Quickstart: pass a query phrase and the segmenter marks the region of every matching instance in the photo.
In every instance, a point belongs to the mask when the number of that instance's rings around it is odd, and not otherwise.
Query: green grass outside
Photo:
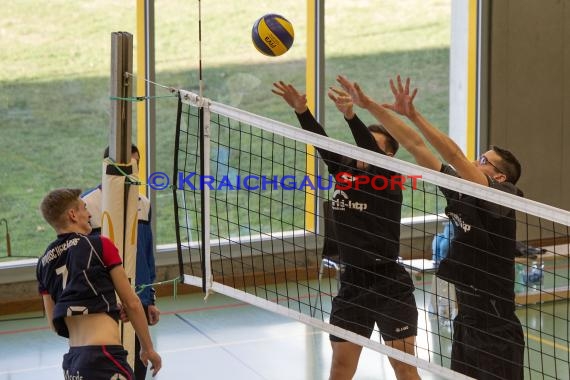
[[[3,16],[0,20],[0,158],[0,217],[9,221],[13,254],[20,256],[39,256],[54,234],[38,212],[39,203],[48,190],[58,187],[79,187],[85,189],[100,183],[101,154],[108,141],[110,33],[121,30],[135,32],[135,2],[105,0],[91,1],[23,1],[3,3]],[[450,0],[415,0],[355,1],[327,0],[325,5],[326,17],[326,83],[332,85],[338,72],[358,81],[378,100],[390,101],[387,79],[398,73],[411,76],[420,90],[416,105],[442,130],[448,129],[448,95]],[[271,83],[281,79],[305,89],[305,1],[268,2],[256,1],[202,2],[203,22],[203,74],[206,97],[297,126],[295,116],[280,99],[270,93]],[[156,69],[158,83],[197,91],[197,2],[165,0],[156,3]],[[255,51],[250,40],[251,26],[257,17],[269,12],[281,13],[292,21],[296,32],[296,40],[290,52],[279,58],[264,57]],[[157,101],[157,170],[170,173],[172,169],[176,98],[162,98]],[[171,192],[158,192],[154,215],[157,219],[157,243],[174,242]],[[326,101],[325,126],[332,137],[351,142],[347,128],[333,105]],[[5,246],[0,238],[0,256],[5,256]],[[360,112],[364,122],[373,122],[372,118]],[[397,157],[411,160],[403,150]],[[168,95],[166,91],[157,88],[157,95]]]

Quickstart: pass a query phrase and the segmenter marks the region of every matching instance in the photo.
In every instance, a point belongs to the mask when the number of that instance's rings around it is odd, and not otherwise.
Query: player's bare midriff
[[[65,318],[65,322],[69,330],[69,341],[70,347],[75,347],[93,345],[121,345],[118,322],[107,314],[103,313],[99,313],[93,314],[74,316]]]

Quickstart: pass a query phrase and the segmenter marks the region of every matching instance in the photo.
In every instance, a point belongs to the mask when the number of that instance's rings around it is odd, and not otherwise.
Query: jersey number
[[[67,283],[68,273],[67,267],[64,265],[59,267],[58,266],[55,271],[57,275],[62,275],[62,289],[65,289]]]

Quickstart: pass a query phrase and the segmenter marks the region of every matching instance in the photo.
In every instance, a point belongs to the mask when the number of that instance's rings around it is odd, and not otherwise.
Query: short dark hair
[[[517,183],[521,175],[521,165],[520,163],[513,153],[508,150],[501,148],[497,146],[491,146],[492,150],[497,153],[501,159],[501,162],[496,164],[507,177],[507,181],[513,184]]]
[[[138,148],[134,143],[132,144],[131,145],[131,154],[138,153],[140,156],[140,153]],[[104,151],[103,159],[104,158],[108,158],[109,156],[109,152],[110,150],[109,146],[107,146]]]
[[[81,193],[81,189],[60,188],[50,192],[45,196],[40,205],[40,209],[43,217],[50,225],[56,229],[65,227],[66,223],[64,217],[67,210],[78,206],[78,201]]]
[[[368,130],[373,133],[380,133],[386,136],[387,140],[387,142],[389,146],[393,152],[391,152],[395,155],[399,148],[399,144],[397,140],[392,137],[392,136],[386,129],[383,125],[379,124],[373,124],[368,126]]]

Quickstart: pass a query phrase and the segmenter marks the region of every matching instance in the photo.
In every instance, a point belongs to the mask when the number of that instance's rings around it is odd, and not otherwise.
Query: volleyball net
[[[463,378],[449,368],[454,316],[457,312],[454,286],[434,276],[440,252],[447,252],[452,238],[446,227],[451,222],[444,212],[447,203],[442,188],[517,211],[510,220],[516,225],[516,241],[511,241],[514,252],[503,252],[498,256],[479,242],[471,248],[488,259],[489,273],[472,262],[463,262],[466,283],[456,282],[456,286],[471,286],[474,278],[489,278],[488,285],[476,289],[482,296],[514,298],[525,337],[525,378],[564,378],[570,371],[570,329],[569,212],[469,182],[307,131],[200,97],[192,92],[180,91],[173,179],[173,185],[180,271],[185,283],[202,288],[204,292],[217,292],[285,316],[446,378]],[[368,182],[346,181],[343,186],[371,186],[379,191],[369,196],[383,197],[388,188],[403,190],[399,240],[390,242],[399,246],[398,264],[406,268],[415,285],[414,295],[418,312],[415,355],[409,355],[381,343],[377,325],[370,339],[330,324],[331,304],[339,289],[341,274],[348,270],[368,272],[367,276],[385,276],[340,259],[338,247],[346,247],[347,237],[336,233],[329,200],[335,198],[333,207],[347,207],[362,213],[369,212],[365,204],[339,198],[342,191],[335,183],[343,179],[329,174],[314,148],[319,148],[396,173],[394,179],[367,172]],[[498,262],[508,269],[504,278],[491,265]],[[498,234],[494,231],[481,231],[481,236]],[[362,289],[362,295],[374,292],[372,288]],[[380,295],[388,300],[393,295],[387,292]],[[493,289],[505,285],[514,289]]]

